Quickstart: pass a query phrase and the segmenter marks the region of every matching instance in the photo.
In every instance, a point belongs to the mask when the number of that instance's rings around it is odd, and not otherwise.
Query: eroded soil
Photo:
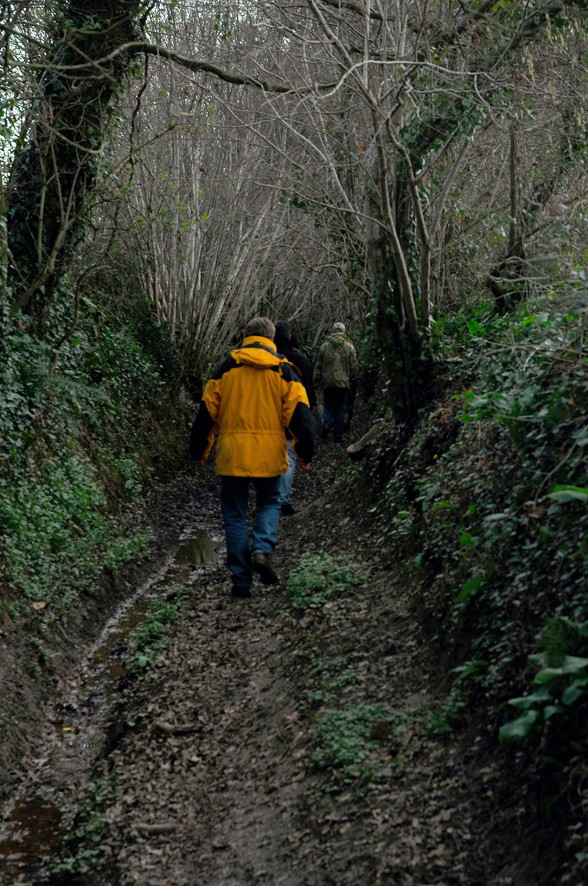
[[[361,519],[346,474],[345,451],[322,445],[310,471],[296,474],[294,516],[282,519],[276,560],[283,583],[275,589],[256,584],[251,600],[232,600],[221,548],[218,562],[187,564],[191,591],[157,666],[134,679],[118,711],[119,729],[90,761],[91,773],[71,788],[65,814],[78,834],[66,850],[56,846],[31,882],[205,886],[349,884],[523,884],[526,880],[509,872],[508,846],[493,841],[496,779],[491,765],[481,770],[466,738],[431,730],[431,715],[437,708],[435,665],[413,606],[415,589],[402,584],[392,553],[380,548],[368,519]],[[346,561],[358,581],[317,606],[295,608],[287,602],[283,587],[303,554],[311,551]],[[213,473],[205,468],[206,493],[202,493],[202,476],[194,478],[193,518],[199,496],[208,512],[206,530],[212,541],[222,540]],[[365,715],[361,741],[368,742],[368,754],[358,763],[350,730],[344,725],[361,712]],[[61,853],[68,869],[57,875],[53,866]]]

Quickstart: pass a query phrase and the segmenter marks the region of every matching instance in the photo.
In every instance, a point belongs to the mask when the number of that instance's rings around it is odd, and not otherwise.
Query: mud
[[[415,589],[401,579],[393,553],[382,549],[353,492],[343,449],[323,445],[310,472],[299,472],[295,482],[295,516],[282,519],[277,559],[282,582],[276,589],[256,584],[251,600],[231,600],[213,474],[194,479],[193,502],[184,496],[183,546],[179,530],[174,557],[120,611],[64,687],[58,707],[53,706],[51,731],[4,815],[2,851],[6,873],[30,883],[126,884],[187,886],[225,884],[403,884],[519,884],[509,872],[509,846],[498,842],[496,774],[491,760],[482,769],[467,737],[434,734],[430,718],[439,703],[435,665],[413,607]],[[177,580],[191,587],[159,663],[129,683],[125,663],[125,637],[141,617],[150,594]],[[301,610],[288,604],[283,588],[305,552],[310,552],[344,560],[361,579],[336,598]],[[368,711],[369,752],[360,765],[345,767],[321,747],[320,726],[331,713]]]

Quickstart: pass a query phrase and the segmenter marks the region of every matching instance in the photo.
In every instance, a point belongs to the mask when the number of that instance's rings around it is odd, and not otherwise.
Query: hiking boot
[[[252,565],[254,570],[259,574],[262,584],[269,585],[279,583],[279,578],[274,569],[272,561],[270,556],[261,552],[256,552],[253,556]]]
[[[241,599],[249,598],[252,596],[250,586],[245,586],[233,585],[231,591],[231,597]]]
[[[286,502],[281,505],[281,514],[284,516],[290,516],[294,514],[295,510],[290,502]]]

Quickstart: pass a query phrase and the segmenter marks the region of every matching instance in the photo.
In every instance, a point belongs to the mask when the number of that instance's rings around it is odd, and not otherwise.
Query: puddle
[[[47,864],[62,844],[75,816],[76,795],[92,774],[97,759],[105,750],[109,733],[116,731],[117,706],[126,680],[130,633],[143,621],[152,602],[172,585],[194,584],[206,570],[216,564],[223,546],[221,541],[212,539],[206,529],[194,528],[184,536],[175,554],[155,576],[124,604],[106,626],[80,671],[74,687],[67,692],[56,715],[49,719],[52,736],[48,740],[42,757],[31,776],[27,794],[25,789],[0,822],[0,883],[51,882]]]
[[[194,534],[183,542],[178,551],[175,560],[175,564],[180,567],[185,566],[193,567],[216,564],[218,561],[221,544],[217,541],[212,540],[204,530],[199,530]]]

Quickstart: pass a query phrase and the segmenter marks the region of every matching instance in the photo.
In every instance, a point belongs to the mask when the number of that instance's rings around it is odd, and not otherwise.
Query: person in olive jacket
[[[350,405],[351,394],[354,390],[357,382],[358,364],[355,347],[346,335],[344,323],[337,322],[333,324],[332,331],[321,346],[315,365],[314,380],[316,386],[323,389],[324,405],[323,427],[321,438],[326,440],[332,429],[335,442],[342,442],[346,419]]]
[[[190,452],[192,459],[202,463],[209,457],[216,434],[215,468],[221,479],[220,501],[227,546],[228,566],[232,576],[232,595],[238,597],[250,597],[253,573],[257,571],[263,584],[274,584],[279,581],[272,559],[276,543],[280,512],[279,489],[281,476],[288,468],[286,429],[291,434],[299,463],[306,468],[314,455],[314,424],[305,389],[293,367],[276,350],[274,345],[275,325],[266,317],[256,317],[247,324],[242,345],[231,352],[229,357],[221,363],[205,386],[198,412],[191,431]],[[248,497],[251,483],[257,493],[250,543],[248,525]]]

